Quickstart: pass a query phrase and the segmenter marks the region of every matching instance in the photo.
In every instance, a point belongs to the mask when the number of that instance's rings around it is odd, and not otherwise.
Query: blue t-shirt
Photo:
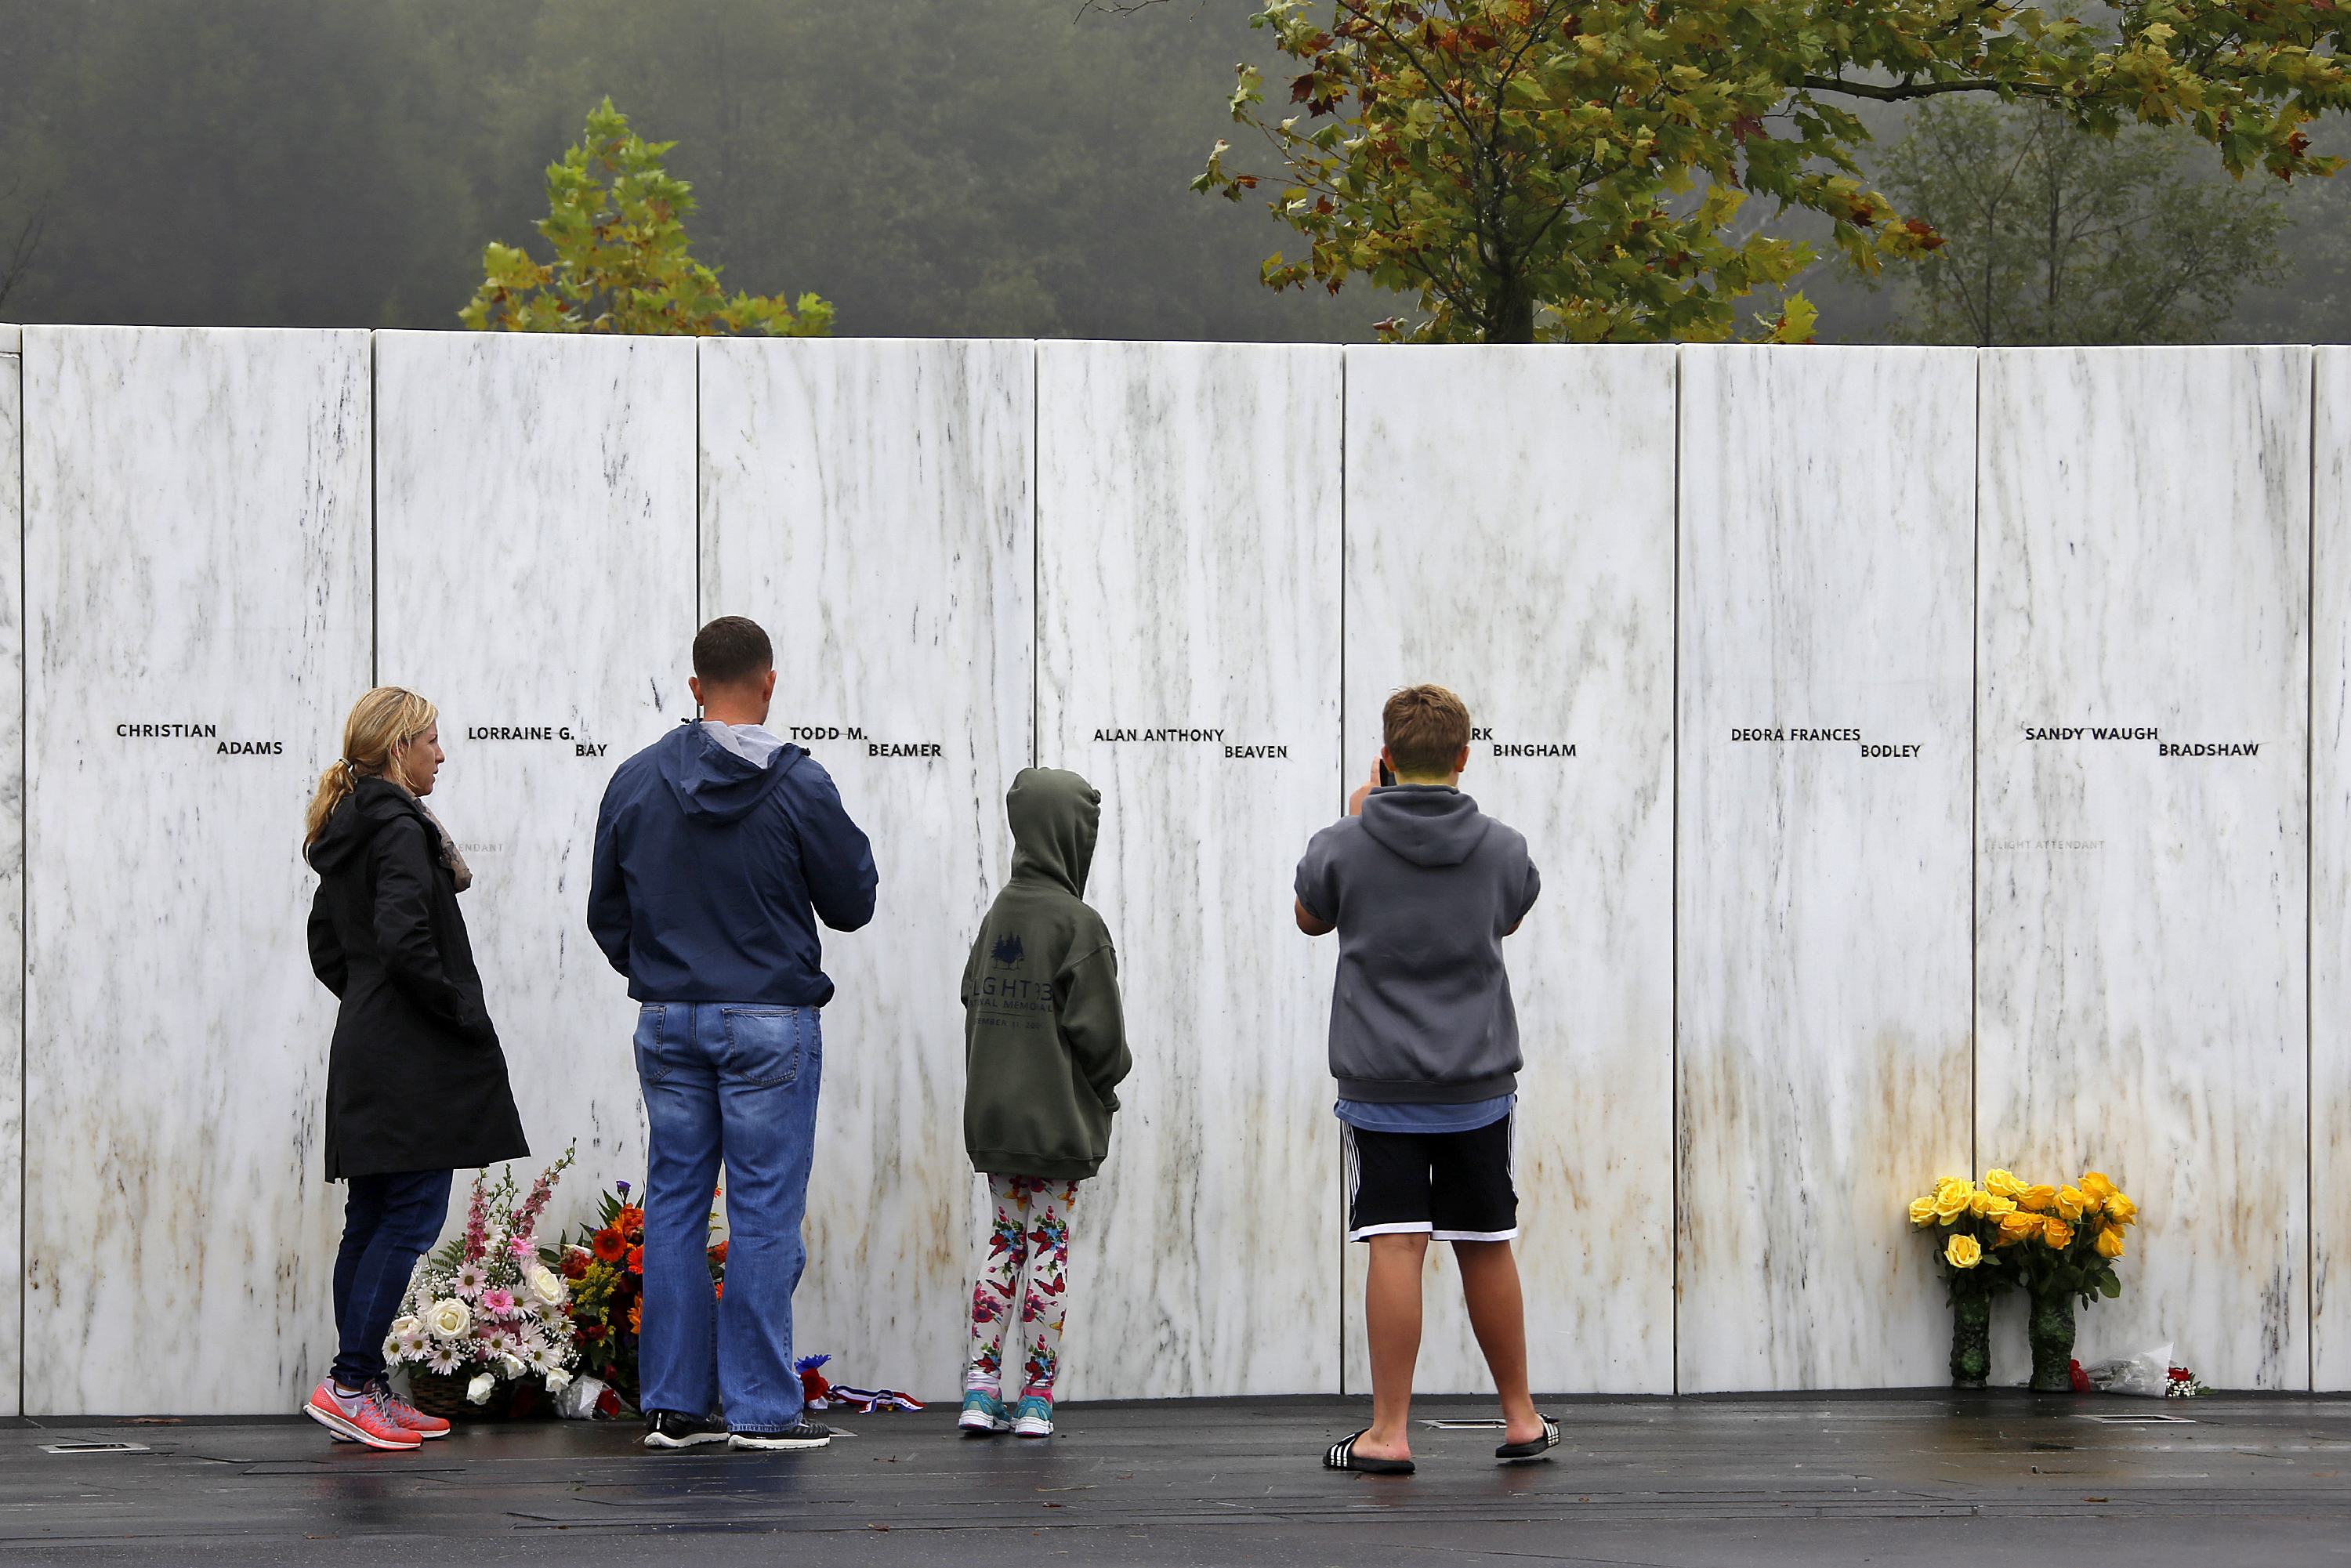
[[[1437,1134],[1465,1132],[1485,1127],[1512,1112],[1518,1095],[1513,1092],[1485,1101],[1450,1104],[1336,1101],[1333,1113],[1344,1123],[1360,1130],[1405,1134]]]

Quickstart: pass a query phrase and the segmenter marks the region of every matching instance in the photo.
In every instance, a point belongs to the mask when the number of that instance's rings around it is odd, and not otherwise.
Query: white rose
[[[561,1301],[564,1294],[563,1281],[552,1271],[542,1266],[531,1270],[528,1279],[528,1290],[541,1303],[553,1305]]]
[[[425,1323],[432,1333],[440,1337],[453,1339],[463,1335],[472,1324],[472,1312],[464,1302],[454,1298],[445,1298],[433,1303],[424,1313]]]
[[[526,1370],[525,1364],[511,1354],[500,1356],[502,1367],[508,1378],[519,1377]]]
[[[559,1394],[573,1381],[572,1375],[566,1371],[559,1369],[546,1373],[544,1379],[545,1385],[549,1394]]]
[[[479,1405],[486,1404],[495,1385],[495,1379],[486,1372],[476,1375],[469,1383],[465,1396],[468,1402]]]
[[[406,1338],[413,1336],[421,1327],[419,1317],[413,1315],[399,1317],[391,1324],[390,1333],[396,1338]]]

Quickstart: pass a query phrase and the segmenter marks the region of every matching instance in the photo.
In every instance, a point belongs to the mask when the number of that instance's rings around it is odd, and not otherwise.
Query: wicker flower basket
[[[418,1365],[408,1369],[412,1402],[422,1413],[452,1421],[495,1421],[507,1418],[510,1391],[504,1384],[495,1388],[488,1401],[479,1406],[466,1401],[465,1392],[471,1379],[470,1374],[440,1374]]]

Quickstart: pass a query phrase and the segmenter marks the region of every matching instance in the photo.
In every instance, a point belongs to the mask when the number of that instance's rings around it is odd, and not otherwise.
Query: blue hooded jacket
[[[820,1007],[831,998],[834,986],[822,971],[816,918],[841,932],[864,926],[873,914],[877,876],[867,837],[848,816],[830,775],[799,747],[784,744],[761,767],[719,745],[699,723],[689,721],[622,764],[608,786],[599,812],[588,915],[590,930],[635,999],[651,1002],[737,1002]]]

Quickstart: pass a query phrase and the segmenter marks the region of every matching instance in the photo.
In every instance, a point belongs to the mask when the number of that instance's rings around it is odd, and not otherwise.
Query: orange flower
[[[2042,1234],[2043,1224],[2042,1216],[2019,1208],[2001,1217],[1998,1223],[1998,1239],[1995,1245],[2005,1247]]]
[[[708,1249],[708,1255],[714,1260],[723,1264],[726,1261],[729,1242],[723,1240]]]
[[[714,1288],[716,1299],[723,1300],[724,1289],[724,1281],[716,1281]]]
[[[641,1332],[641,1319],[642,1301],[631,1304],[627,1320],[629,1331],[633,1333]]]
[[[619,1231],[611,1228],[607,1228],[597,1232],[592,1239],[592,1248],[597,1258],[607,1262],[618,1260],[626,1249],[626,1244]]]
[[[643,1274],[643,1249],[641,1245],[629,1248],[627,1256],[629,1271],[632,1274]]]

